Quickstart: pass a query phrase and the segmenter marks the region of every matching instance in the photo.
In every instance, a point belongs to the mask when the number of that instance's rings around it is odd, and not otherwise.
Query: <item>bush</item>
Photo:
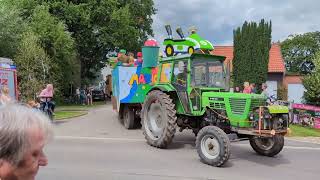
[[[285,85],[280,85],[278,88],[277,93],[277,97],[281,100],[287,101],[288,99],[288,91],[287,87],[283,86]]]

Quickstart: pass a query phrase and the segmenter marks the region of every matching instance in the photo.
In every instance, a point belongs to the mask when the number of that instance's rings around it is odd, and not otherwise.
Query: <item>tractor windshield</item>
[[[221,88],[226,89],[226,77],[225,75],[223,63],[219,61],[201,60],[194,60],[192,64],[192,86],[204,87],[208,87]]]

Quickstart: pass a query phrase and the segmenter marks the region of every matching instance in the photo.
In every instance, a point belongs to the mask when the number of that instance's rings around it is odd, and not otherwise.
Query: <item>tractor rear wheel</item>
[[[176,113],[175,106],[170,96],[158,90],[154,90],[149,93],[146,98],[143,105],[141,115],[141,119],[143,131],[148,144],[160,148],[166,148],[171,142],[174,136],[176,130],[177,122],[177,118]]]
[[[200,130],[196,138],[196,144],[197,152],[202,162],[209,165],[219,167],[226,163],[228,160],[230,156],[230,142],[228,137],[226,133],[221,129],[215,126],[206,126]]]
[[[124,127],[127,129],[133,129],[135,124],[135,118],[134,120],[135,115],[133,109],[129,108],[129,106],[125,106],[123,112],[123,116],[124,120],[123,118]]]
[[[255,137],[250,138],[250,144],[253,149],[260,155],[272,157],[276,155],[283,149],[284,143],[284,137],[281,135],[276,135],[272,137]]]

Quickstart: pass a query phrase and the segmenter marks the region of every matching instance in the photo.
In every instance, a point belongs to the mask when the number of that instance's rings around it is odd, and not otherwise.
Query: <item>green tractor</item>
[[[179,26],[176,30],[177,33],[180,37],[180,39],[174,39],[172,35],[171,25],[166,25],[165,27],[169,37],[168,38],[164,40],[163,45],[165,45],[165,49],[164,51],[167,57],[173,56],[179,54],[192,54],[195,52],[209,54],[210,51],[214,49],[214,48],[210,41],[204,39],[197,34],[195,29],[192,29],[190,34],[189,36],[185,38],[182,30]]]
[[[165,148],[171,143],[177,128],[181,131],[185,129],[191,129],[196,136],[196,146],[198,154],[202,162],[214,166],[221,166],[227,162],[230,156],[230,142],[228,134],[236,134],[241,140],[245,139],[249,140],[251,146],[258,154],[266,156],[275,156],[283,149],[284,143],[284,136],[287,132],[288,124],[288,108],[284,106],[268,106],[266,103],[266,97],[258,94],[252,94],[234,93],[228,91],[228,75],[223,63],[225,57],[205,54],[194,54],[190,55],[173,56],[161,59],[158,64],[158,76],[157,81],[153,83],[145,94],[144,101],[141,106],[140,118],[145,138],[150,145],[159,148]],[[135,104],[135,110],[140,109]]]

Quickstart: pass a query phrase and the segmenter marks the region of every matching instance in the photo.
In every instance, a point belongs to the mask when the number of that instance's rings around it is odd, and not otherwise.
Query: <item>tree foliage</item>
[[[105,63],[107,53],[117,48],[123,48],[134,52],[139,51],[142,44],[148,36],[153,35],[152,28],[152,15],[156,13],[153,4],[153,0],[63,0],[0,0],[0,55],[6,57],[11,57],[19,58],[19,64],[26,64],[20,61],[29,59],[17,54],[28,48],[20,44],[26,40],[25,33],[22,40],[23,32],[31,33],[36,39],[36,44],[44,51],[49,68],[47,69],[46,78],[38,82],[53,83],[57,91],[65,95],[69,94],[69,88],[72,84],[74,88],[80,79],[80,73],[83,84],[90,84],[97,74],[100,69]],[[20,67],[19,74],[25,74],[26,69]],[[41,67],[36,64],[35,67]]]
[[[237,28],[234,32],[234,48],[233,71],[233,80],[235,86],[242,86],[245,81],[252,83],[261,84],[267,80],[268,67],[269,57],[269,51],[271,47],[271,21],[269,24],[262,19],[258,25],[256,22],[245,22],[242,27]]]
[[[3,2],[0,2],[0,57],[6,57],[13,58],[17,49],[19,42],[21,39],[22,34],[25,29],[25,27],[26,23],[24,23],[22,18],[21,18],[18,10],[14,9],[9,9],[5,7],[7,6],[3,6]]]
[[[59,96],[68,94],[70,84],[79,84],[79,78],[76,76],[80,76],[79,67],[77,59],[76,60],[77,54],[75,47],[75,43],[69,32],[67,31],[66,26],[63,22],[49,13],[49,6],[39,4],[35,1],[23,0],[4,0],[0,2],[3,9],[3,16],[0,17],[0,22],[4,22],[0,29],[0,34],[4,34],[0,38],[5,40],[0,42],[0,47],[3,46],[7,48],[1,48],[1,56],[9,57],[13,59],[17,66],[21,66],[30,63],[21,61],[29,61],[29,58],[23,58],[20,52],[26,50],[32,51],[34,49],[29,49],[24,46],[26,39],[26,34],[22,32],[27,32],[34,38],[28,39],[36,44],[44,51],[44,53],[47,58],[43,58],[44,62],[39,66],[35,63],[34,67],[41,67],[42,76],[35,76],[29,81],[41,82],[43,87],[47,83],[53,83],[54,85],[57,99],[62,96]],[[24,86],[22,80],[26,80],[21,76],[28,74],[29,70],[22,67],[18,67],[19,83],[20,83]],[[25,97],[30,97],[30,92],[28,91],[25,93],[21,92]],[[30,82],[30,86],[36,87],[41,88],[38,86],[33,86],[34,84]],[[36,50],[38,47],[32,46]],[[47,66],[42,66],[43,64],[47,64]],[[40,63],[40,61],[32,61]],[[22,39],[22,33],[24,37]],[[39,92],[42,89],[38,89]]]
[[[22,35],[22,39],[18,47],[16,56],[14,57],[17,67],[19,83],[19,87],[22,97],[22,99],[27,100],[35,98],[36,94],[40,89],[44,87],[45,83],[48,78],[48,73],[51,69],[50,60],[49,56],[45,53],[44,49],[41,47],[40,42],[37,36],[32,32],[26,32]]]
[[[314,67],[312,60],[315,56],[316,52],[320,50],[320,31],[315,31],[317,32],[310,32],[303,34],[294,35],[290,35],[287,39],[282,42],[281,43],[282,54],[284,58],[286,65],[287,71],[293,73],[303,74],[307,74],[311,72]]]
[[[75,41],[81,63],[81,78],[89,80],[95,77],[95,72],[101,68],[105,59],[106,54],[117,47],[126,49],[129,51],[139,51],[142,44],[146,39],[148,35],[153,35],[151,27],[152,23],[152,19],[151,17],[155,12],[152,0],[85,0],[81,1],[75,0],[66,1],[62,0],[48,1],[51,14],[52,14],[65,22]],[[45,0],[41,2],[46,2]]]
[[[311,104],[320,105],[320,51],[316,53],[312,62],[314,65],[314,69],[310,74],[306,75],[303,79],[303,84],[306,90],[305,94],[304,92],[304,97],[307,102]]]
[[[30,27],[34,33],[38,35],[41,45],[50,58],[52,67],[48,74],[54,81],[55,88],[55,92],[60,92],[64,94],[68,94],[69,89],[70,85],[79,85],[79,82],[77,82],[78,69],[76,57],[76,53],[74,41],[70,34],[66,29],[65,24],[50,14],[47,6],[40,5],[35,8],[33,12],[32,18],[30,22]],[[53,83],[52,81],[47,83]]]

